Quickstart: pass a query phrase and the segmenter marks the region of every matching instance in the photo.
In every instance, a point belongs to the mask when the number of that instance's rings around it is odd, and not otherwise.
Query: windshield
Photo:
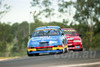
[[[59,31],[56,29],[45,29],[41,30],[36,30],[33,34],[32,36],[34,37],[39,36],[50,36],[59,35]]]
[[[78,36],[77,32],[73,32],[65,31],[63,32],[68,36]]]

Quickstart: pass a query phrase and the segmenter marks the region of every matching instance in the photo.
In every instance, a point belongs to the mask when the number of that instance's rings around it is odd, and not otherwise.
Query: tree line
[[[23,23],[14,23],[13,25],[2,23],[0,23],[0,56],[22,56],[26,55],[27,48],[27,44],[29,39],[29,23],[26,21],[21,22]],[[90,28],[85,24],[74,24],[66,25],[64,24],[69,22],[67,21],[61,22],[57,22],[45,23],[41,21],[37,20],[35,21],[37,22],[34,22],[30,23],[31,34],[32,34],[35,28],[43,26],[60,26],[62,28],[72,28],[76,29],[78,33],[82,35],[83,47],[84,48],[87,50],[96,50],[100,49],[100,38],[99,33],[100,35],[100,29],[98,29],[97,25],[95,29],[94,27],[93,36],[93,40],[91,45],[90,37],[91,38],[90,36],[91,32],[87,30]]]

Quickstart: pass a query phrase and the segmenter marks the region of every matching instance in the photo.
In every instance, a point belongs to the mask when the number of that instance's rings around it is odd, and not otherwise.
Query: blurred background
[[[7,57],[22,56],[26,56],[27,48],[27,44],[29,39],[29,35],[33,33],[34,29],[41,26],[59,26],[62,28],[72,28],[76,29],[78,33],[82,35],[83,46],[84,50],[100,50],[100,0],[0,0],[0,57]]]

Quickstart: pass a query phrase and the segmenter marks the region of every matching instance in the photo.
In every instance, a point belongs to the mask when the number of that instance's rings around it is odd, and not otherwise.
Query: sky
[[[29,14],[31,13],[29,13],[31,10],[30,6],[31,7],[30,1],[31,3],[31,0],[6,0],[4,1],[7,5],[8,3],[11,7],[11,9],[1,20],[1,22],[7,22],[5,23],[9,22],[14,23],[16,22],[29,21]]]
[[[34,12],[34,11],[37,11],[38,12],[38,9],[37,8],[34,8],[33,10],[30,3],[32,0],[4,0],[4,3],[9,4],[11,6],[11,10],[1,19],[1,22],[4,22],[7,23],[10,22],[12,25],[13,23],[18,22],[19,23],[23,22],[24,21],[32,22],[33,21],[34,22],[32,15],[30,15],[30,11],[33,11]],[[63,18],[67,19],[66,18],[69,18],[70,20],[73,20],[73,18],[71,16],[68,16],[68,14],[67,14],[62,17],[62,19],[60,18],[58,19],[58,17],[57,16],[54,16],[49,18],[43,18],[43,16],[41,17],[43,22],[48,22],[48,21],[62,21]],[[57,6],[55,6],[55,4],[54,4],[54,6],[52,7],[57,8]],[[59,13],[57,14],[58,15]],[[54,2],[55,3],[55,2]],[[75,10],[74,10],[75,11]],[[73,15],[74,15],[74,14]]]

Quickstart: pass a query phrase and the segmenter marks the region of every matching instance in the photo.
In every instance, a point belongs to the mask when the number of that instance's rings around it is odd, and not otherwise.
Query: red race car
[[[83,50],[82,43],[82,39],[81,38],[75,29],[71,28],[64,28],[61,30],[63,30],[65,34],[68,41],[68,50],[75,50],[82,51]]]

